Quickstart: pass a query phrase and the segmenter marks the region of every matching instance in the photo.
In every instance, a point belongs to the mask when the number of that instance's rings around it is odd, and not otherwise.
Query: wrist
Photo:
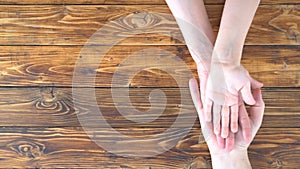
[[[211,58],[206,57],[204,56],[202,57],[199,53],[198,51],[198,53],[193,50],[193,49],[188,47],[191,55],[196,64],[198,72],[199,74],[199,72],[208,74],[210,70],[211,62]]]
[[[248,155],[247,149],[243,149],[239,150],[235,149],[231,151],[223,153],[211,153],[212,163],[213,168],[216,169],[239,169],[241,168],[246,169],[250,169],[252,168],[249,160]]]
[[[225,45],[216,44],[213,50],[212,57],[212,63],[218,63],[230,65],[236,66],[240,66],[240,61],[241,61],[243,45],[240,46],[242,47],[237,47],[241,45],[236,45],[238,44],[233,45],[233,44],[228,42],[228,43],[229,44]]]
[[[210,65],[211,71],[222,72],[229,72],[241,70],[241,65],[239,63],[235,63],[223,62],[219,60],[212,60]]]

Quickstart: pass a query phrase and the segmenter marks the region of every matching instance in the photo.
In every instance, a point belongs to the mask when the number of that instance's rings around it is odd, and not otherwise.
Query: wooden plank
[[[19,5],[17,4],[24,5],[29,5],[27,4],[35,5],[33,4],[39,5],[43,4],[44,5],[69,5],[67,4],[86,5],[142,5],[140,4],[147,5],[162,5],[166,4],[165,1],[166,0],[50,0],[52,1],[46,0],[25,0],[21,1],[15,0],[0,0],[0,4],[9,5]],[[291,1],[293,0],[289,0]]]
[[[113,43],[111,39],[124,39],[118,44],[129,45],[137,44],[140,45],[161,45],[184,44],[176,39],[176,37],[182,37],[179,29],[167,6],[157,5],[132,5],[128,6],[120,5],[109,6],[105,5],[51,5],[34,6],[30,5],[23,6],[7,5],[9,6],[2,5],[0,8],[1,25],[0,34],[0,45],[82,45],[98,30],[111,21],[116,20],[116,23],[110,26],[103,35],[105,38],[101,37],[102,42],[97,41],[97,43]],[[299,45],[299,5],[260,5],[246,41],[246,45]],[[207,8],[214,30],[217,31],[220,20],[223,5],[209,5]],[[138,32],[133,30],[143,30]],[[138,33],[137,35],[131,35]]]
[[[41,5],[39,4],[50,5],[55,5],[53,4],[60,5],[76,4],[97,5],[142,5],[140,4],[147,5],[166,5],[165,0],[114,0],[51,0],[53,1],[45,0],[21,0],[23,1],[15,0],[0,0],[0,4],[5,5],[13,5],[22,4],[26,5],[31,4]],[[296,4],[300,3],[299,0],[261,0],[261,4]],[[207,4],[223,4],[225,0],[205,0],[203,1]]]
[[[88,126],[108,127],[106,123],[115,128],[124,127],[140,127],[145,128],[149,127],[156,128],[168,128],[172,125],[182,128],[187,128],[195,121],[196,127],[199,127],[197,115],[190,97],[188,89],[168,88],[161,88],[167,99],[166,105],[160,101],[163,97],[152,97],[152,101],[158,100],[151,105],[149,101],[149,95],[153,88],[131,88],[129,92],[129,98],[120,94],[112,98],[112,93],[110,88],[96,88],[96,100],[102,114],[102,116],[92,109],[93,101],[92,96],[86,93],[82,87],[80,97],[74,94],[77,101],[75,107],[71,88],[51,88],[43,87],[39,88],[0,88],[0,126],[28,126],[40,126],[44,127],[57,126],[67,126],[72,127],[80,126],[77,116],[83,114],[79,119],[90,122]],[[266,107],[263,127],[300,127],[300,89],[281,89],[279,90],[263,90],[263,97],[266,103]],[[129,116],[123,114],[133,109],[140,111]],[[140,120],[149,121],[145,123],[130,121],[127,117]],[[145,112],[151,108],[157,111]]]
[[[75,86],[120,87],[126,87],[131,86],[138,87],[142,86],[151,87],[188,87],[189,73],[197,77],[196,67],[186,47],[187,46],[115,46],[106,53],[103,51],[107,48],[104,46],[91,47],[92,51],[88,55],[81,58],[86,61],[75,68],[76,62],[80,60],[79,56],[82,46],[0,46],[0,86]],[[300,73],[299,69],[300,65],[300,59],[299,55],[300,50],[300,46],[245,46],[242,63],[254,78],[264,83],[265,87],[300,87]],[[74,74],[79,78],[86,78],[80,83],[72,83]],[[95,81],[91,83],[93,77],[97,77]],[[117,79],[112,83],[113,77]],[[182,59],[181,63],[178,59]],[[76,74],[73,73],[76,69]],[[135,72],[138,70],[142,72]],[[132,79],[130,77],[134,75]]]
[[[187,136],[176,144],[172,149],[159,155],[145,158],[137,158],[117,156],[106,151],[101,147],[97,145],[83,132],[81,128],[0,128],[0,144],[1,148],[0,153],[2,167],[33,167],[37,168],[60,167],[86,167],[117,168],[204,168],[211,167],[211,160],[205,143],[199,141],[199,136],[202,137],[199,129],[192,129]],[[253,168],[278,168],[279,166],[283,168],[297,168],[300,164],[300,129],[281,128],[277,129],[269,128],[265,128],[260,130],[249,149],[249,157],[252,164]],[[113,143],[115,142],[119,144],[130,145],[131,148],[126,148],[123,153],[134,154],[138,144],[133,144],[117,138],[104,130],[100,130],[97,135],[98,138],[107,140]],[[149,139],[149,135],[145,135],[144,131],[149,132],[149,129],[120,129],[119,132],[121,132],[129,137],[133,134],[142,138]],[[177,135],[163,136],[158,142],[167,142],[176,139]],[[164,131],[156,127],[154,133],[150,131],[150,135]],[[166,143],[155,145],[165,147]],[[139,150],[139,153],[148,153],[144,150]],[[147,147],[154,150],[158,147]]]

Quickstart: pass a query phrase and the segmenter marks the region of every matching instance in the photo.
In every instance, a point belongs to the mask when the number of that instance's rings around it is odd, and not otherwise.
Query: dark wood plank
[[[11,5],[22,4],[26,5],[31,4],[40,4],[55,5],[53,4],[62,5],[73,4],[100,5],[142,5],[140,4],[147,5],[166,5],[165,0],[114,0],[51,0],[53,1],[45,0],[21,0],[23,1],[15,0],[0,0],[0,4]],[[299,0],[262,0],[260,4],[296,4],[300,3]],[[223,4],[225,0],[205,0],[203,1],[207,4]]]
[[[31,4],[31,5],[35,4],[38,5],[42,4],[51,5],[65,5],[69,4],[86,5],[142,5],[140,4],[147,5],[161,5],[166,4],[165,1],[166,0],[50,0],[52,1],[46,0],[25,0],[21,1],[15,0],[0,0],[0,4],[11,5],[15,5],[19,4],[26,5]],[[291,1],[293,0],[289,0]]]
[[[211,160],[205,143],[204,143],[199,129],[192,129],[187,136],[176,144],[170,150],[159,155],[145,158],[122,157],[108,152],[96,144],[83,132],[81,128],[0,128],[0,145],[1,167],[34,167],[38,168],[53,167],[85,167],[118,168],[190,168],[194,169],[211,167]],[[300,129],[280,128],[275,130],[271,128],[263,128],[258,133],[254,141],[249,149],[249,157],[252,164],[253,168],[297,168],[300,164]],[[97,131],[97,137],[111,142],[130,146],[131,148],[124,150],[124,154],[136,154],[135,148],[138,148],[138,144],[124,141],[104,130]],[[164,129],[157,128],[153,130],[145,129],[119,129],[118,131],[131,138],[133,134],[145,139],[145,143],[149,138],[149,136],[161,133]],[[179,136],[175,134],[173,136],[165,135],[159,140],[155,140],[160,143],[165,142],[165,143],[156,145],[164,147]],[[145,150],[138,150],[140,154],[146,153]],[[157,146],[147,148],[155,150]],[[182,129],[178,129],[178,133],[182,132]],[[149,133],[145,136],[145,131]]]
[[[143,128],[147,127],[158,128],[168,128],[172,125],[182,128],[188,128],[195,121],[196,127],[199,127],[197,115],[190,97],[188,89],[168,88],[161,88],[167,99],[166,105],[161,101],[162,97],[152,97],[153,101],[158,100],[151,105],[149,101],[149,93],[154,90],[150,88],[131,88],[129,91],[129,102],[124,95],[119,95],[112,97],[111,88],[96,88],[96,100],[102,114],[102,116],[92,109],[93,102],[91,95],[87,94],[83,88],[80,94],[81,98],[74,94],[75,98],[80,99],[74,107],[74,101],[72,97],[72,89],[68,88],[49,88],[43,87],[39,88],[0,88],[0,126],[41,126],[45,127],[58,126],[80,126],[77,115],[82,119],[89,122],[88,127],[92,126],[107,127],[106,123],[115,128],[124,127]],[[300,127],[300,89],[282,89],[280,90],[264,90],[263,95],[266,105],[263,127]],[[149,121],[144,123],[131,121],[126,118],[122,113],[134,109],[140,111],[130,116],[135,119]],[[151,108],[158,112],[147,112]],[[152,118],[157,117],[157,119]]]
[[[79,57],[82,46],[0,46],[0,86],[77,86],[118,87],[139,86],[156,87],[188,87],[188,80],[190,74],[197,77],[197,74],[194,62],[187,49],[186,46],[115,46],[105,54],[104,49],[107,47],[93,47],[93,52],[89,53],[93,56],[87,56]],[[300,87],[300,59],[299,55],[300,50],[300,46],[246,46],[244,52],[242,63],[254,78],[264,83],[265,87]],[[79,83],[71,83],[74,75],[79,78],[85,78]],[[74,74],[75,65],[81,59],[86,60],[86,63],[76,67],[76,74]],[[91,79],[96,76],[96,81],[91,84]],[[116,79],[112,86],[112,78],[121,77]],[[178,61],[179,57],[183,62]],[[103,59],[99,59],[102,54]],[[129,77],[135,75],[132,79]],[[134,72],[138,70],[142,72]]]
[[[50,6],[46,5],[39,6],[25,5],[27,6],[2,5],[0,8],[1,25],[0,34],[0,45],[82,45],[98,30],[111,21],[122,17],[124,18],[118,20],[108,28],[105,36],[106,38],[101,37],[105,42],[96,42],[99,43],[112,43],[111,38],[120,39],[125,39],[118,44],[134,45],[133,44],[145,45],[154,44],[159,45],[184,44],[174,38],[181,37],[180,31],[167,6],[157,5],[117,5],[113,6],[105,5],[86,5],[54,5]],[[299,45],[299,5],[260,5],[246,41],[246,45]],[[220,20],[223,5],[209,5],[207,8],[214,30],[217,31]],[[128,37],[133,30],[141,30],[140,34]]]

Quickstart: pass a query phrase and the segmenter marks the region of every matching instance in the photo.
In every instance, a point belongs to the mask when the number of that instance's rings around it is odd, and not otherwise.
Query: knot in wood
[[[24,141],[15,141],[7,145],[10,149],[18,154],[23,157],[32,158],[32,159],[35,158],[42,156],[43,153],[44,155],[45,145],[34,141],[30,141],[26,140]]]
[[[295,40],[297,42],[298,42],[300,33],[298,26],[296,23],[287,23],[287,24],[289,27],[286,34],[288,39]]]
[[[53,88],[42,88],[41,90],[41,94],[42,102],[45,103],[55,103],[57,100],[56,93],[55,93]]]
[[[142,29],[148,28],[146,29],[153,27],[156,23],[160,22],[160,21],[159,17],[158,17],[153,14],[146,12],[134,12],[134,13],[125,17],[123,21],[123,24],[126,24],[126,27],[134,28],[135,29],[139,29],[144,28]]]

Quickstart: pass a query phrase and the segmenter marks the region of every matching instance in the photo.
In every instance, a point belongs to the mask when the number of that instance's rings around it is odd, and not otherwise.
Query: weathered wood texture
[[[149,100],[149,94],[154,89],[148,88],[130,88],[129,93],[130,101],[133,106],[126,102],[126,98],[122,95],[116,96],[112,99],[111,89],[100,88],[96,89],[96,99],[103,117],[102,119],[98,119],[99,115],[88,111],[92,102],[92,96],[85,93],[83,89],[81,95],[84,98],[74,107],[72,95],[72,89],[68,88],[48,88],[43,87],[39,88],[0,88],[0,111],[1,115],[0,122],[0,126],[17,126],[21,127],[40,126],[44,127],[59,126],[72,127],[80,126],[77,115],[87,113],[86,116],[80,116],[89,120],[90,124],[101,124],[106,121],[113,127],[120,127],[125,128],[138,127],[167,128],[171,126],[178,117],[179,113],[183,114],[183,120],[178,123],[177,127],[185,128],[191,125],[184,120],[196,121],[196,127],[200,127],[195,110],[190,97],[188,89],[168,88],[160,88],[166,95],[167,101],[165,105],[161,103],[155,103],[151,106]],[[272,127],[277,128],[284,127],[291,128],[300,127],[300,89],[283,89],[281,90],[263,90],[263,97],[266,103],[265,116],[262,127]],[[144,123],[135,123],[125,118],[117,109],[118,108],[124,111],[131,107],[139,111],[139,114],[131,115],[137,119],[148,120],[154,116],[159,116],[155,121]],[[151,108],[158,110],[162,114],[154,113],[150,113],[144,112]],[[161,97],[154,98],[154,100],[161,100]],[[76,99],[79,96],[74,95]],[[104,125],[99,127],[105,127]]]
[[[108,53],[102,52],[105,47],[95,47],[94,53],[87,57],[81,56],[87,60],[96,60],[102,55],[104,58],[94,62],[90,62],[83,67],[75,69],[80,71],[76,75],[80,78],[90,79],[96,75],[96,79],[95,83],[91,84],[83,80],[81,84],[73,84],[78,86],[117,87],[139,86],[156,87],[188,87],[188,70],[192,71],[194,76],[197,76],[195,65],[193,60],[185,46],[114,46]],[[79,58],[82,47],[78,46],[0,46],[0,86],[72,86],[72,81],[75,65]],[[299,54],[300,50],[300,46],[245,46],[242,63],[253,77],[264,83],[265,87],[300,87],[300,58]],[[176,55],[184,61],[184,64],[180,64],[176,57],[171,55]],[[112,78],[117,76],[121,77],[112,85]],[[166,51],[172,53],[163,55],[159,50]],[[141,73],[134,72],[134,68],[140,69]],[[139,51],[146,51],[135,57]],[[153,57],[160,59],[162,60],[158,63]],[[131,81],[130,76],[134,76]],[[159,70],[157,69],[162,69],[167,71]],[[120,74],[115,73],[120,72]]]
[[[190,69],[192,76],[197,77],[194,63],[184,43],[176,38],[183,39],[180,31],[164,0],[10,0],[0,0],[0,151],[0,167],[37,168],[71,167],[100,168],[160,168],[164,169],[183,168],[189,169],[210,168],[211,164],[209,153],[201,135],[199,122],[187,88]],[[300,0],[262,0],[248,35],[242,62],[253,77],[264,83],[263,96],[266,106],[263,124],[249,150],[249,155],[253,168],[299,168],[300,164],[300,59],[299,55],[300,49],[300,11]],[[85,120],[92,126],[99,127],[92,137],[116,145],[123,145],[127,149],[119,151],[124,154],[143,154],[146,149],[139,149],[139,144],[134,141],[126,141],[112,134],[111,128],[131,138],[144,138],[146,143],[151,136],[164,132],[173,125],[179,117],[181,118],[173,133],[154,140],[160,148],[164,148],[174,141],[176,146],[160,155],[144,158],[134,158],[118,156],[105,150],[92,141],[83,130],[80,121]],[[224,0],[204,0],[215,32],[217,32],[223,6]],[[91,58],[79,52],[87,41],[100,28],[105,31],[100,37],[100,41],[93,41],[94,46]],[[96,111],[90,111],[93,106],[93,97],[88,94],[95,85],[96,102],[102,113],[101,120]],[[86,88],[71,88],[74,73],[83,81],[77,86]],[[80,65],[80,71],[75,71],[75,64],[86,59],[88,64]],[[188,131],[187,136],[178,142],[175,142],[177,137]],[[141,123],[130,121],[127,117],[150,122]],[[105,45],[113,45],[109,52],[104,53]],[[157,89],[163,91],[164,95],[153,95]],[[127,113],[137,111],[125,117],[117,108]],[[157,148],[144,143],[151,152]],[[129,87],[128,95],[119,94]],[[95,84],[89,82],[96,73]],[[96,61],[103,53],[105,55],[101,61]],[[117,91],[117,95],[112,96],[112,91]],[[182,59],[184,66],[179,64]],[[137,73],[135,68],[142,71]],[[114,75],[116,81],[112,81]]]
[[[23,1],[17,0],[0,0],[0,4],[10,5],[19,4],[47,4],[51,5],[52,4],[64,5],[71,4],[78,4],[83,5],[81,4],[98,5],[141,5],[139,4],[148,5],[166,5],[165,0],[50,0],[52,1],[46,0],[21,0]],[[261,4],[296,4],[300,3],[299,0],[261,0]],[[225,0],[205,0],[203,1],[207,4],[223,4]]]
[[[123,18],[116,21],[118,26],[109,29],[109,34],[102,39],[110,43],[111,33],[117,39],[126,38],[118,44],[158,45],[183,44],[173,37],[180,37],[181,34],[176,23],[167,6],[155,5],[90,5],[86,6],[82,5],[51,5],[53,6],[44,5],[40,6],[36,5],[17,6],[11,5],[6,6],[2,5],[0,8],[1,25],[0,32],[0,45],[82,45],[98,30],[110,21],[115,20],[123,16]],[[246,45],[299,45],[299,22],[299,5],[261,5],[258,10],[247,38]],[[210,18],[215,31],[217,32],[223,5],[208,5],[207,7]],[[130,37],[124,33],[131,33],[135,30],[141,29],[140,34]],[[143,32],[150,32],[153,34],[143,34]]]
[[[205,143],[202,142],[202,137],[199,129],[192,129],[187,136],[168,151],[160,155],[146,158],[134,158],[117,156],[106,151],[93,142],[80,128],[0,128],[0,145],[1,167],[33,167],[37,168],[54,167],[89,167],[112,168],[160,168],[164,169],[185,168],[189,169],[210,168],[210,157]],[[258,133],[253,143],[249,149],[249,157],[252,164],[253,168],[293,168],[300,165],[300,141],[299,143],[300,131],[296,129],[277,128],[276,130],[268,128],[262,128]],[[163,132],[159,127],[155,129],[119,129],[117,130],[131,138],[133,133],[137,136],[141,136],[147,140],[147,136],[145,135],[145,131],[150,133],[150,135]],[[99,135],[99,139],[109,139],[112,143],[125,144],[131,145],[132,149],[119,150],[129,154],[134,152],[136,145],[120,140],[110,133],[103,133]],[[158,142],[167,142],[177,138],[175,134],[171,137],[165,136]],[[146,150],[140,150],[141,155]],[[182,129],[178,129],[178,133],[182,132]],[[149,147],[149,149],[156,149],[156,147]],[[163,146],[166,144],[160,144],[156,146]]]

